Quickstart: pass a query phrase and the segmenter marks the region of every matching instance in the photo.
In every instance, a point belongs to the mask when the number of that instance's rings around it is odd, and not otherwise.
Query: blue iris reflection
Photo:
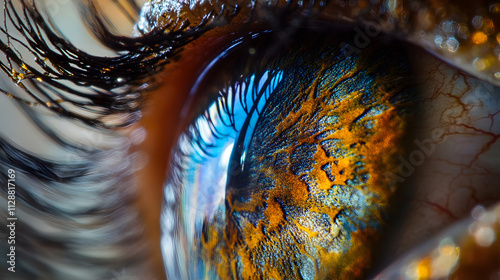
[[[165,184],[165,205],[162,217],[163,230],[162,247],[169,277],[183,277],[187,271],[179,271],[184,265],[174,264],[189,258],[190,264],[186,268],[190,268],[189,279],[196,279],[209,270],[201,259],[192,257],[198,248],[204,224],[213,220],[225,220],[225,207],[224,202],[228,175],[237,168],[244,169],[246,150],[251,141],[252,135],[260,115],[269,97],[274,94],[283,78],[283,71],[266,71],[261,75],[252,75],[240,81],[235,82],[221,93],[179,138],[177,148],[174,152],[172,161],[174,165],[169,172],[173,173]],[[239,158],[239,166],[230,166],[234,157]],[[176,199],[171,199],[167,196],[175,194],[180,196]],[[174,206],[175,201],[180,201],[180,205]],[[172,209],[181,209],[180,213]],[[177,219],[177,225],[173,225]],[[185,256],[184,252],[191,256]],[[178,219],[173,218],[178,215]]]

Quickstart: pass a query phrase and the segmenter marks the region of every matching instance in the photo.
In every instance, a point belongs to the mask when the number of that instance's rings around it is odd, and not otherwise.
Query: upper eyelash
[[[237,8],[232,13],[223,9],[220,13],[209,12],[198,25],[192,26],[186,20],[176,19],[165,25],[157,27],[150,32],[135,38],[114,35],[110,30],[97,7],[89,0],[82,3],[85,18],[93,28],[94,34],[104,45],[118,53],[116,57],[99,57],[78,49],[55,30],[50,19],[45,19],[35,3],[29,3],[29,0],[21,0],[21,10],[15,8],[11,0],[4,2],[4,22],[0,30],[6,37],[6,41],[1,41],[0,50],[5,54],[6,62],[0,60],[0,68],[32,98],[34,103],[9,92],[4,89],[0,90],[7,95],[30,106],[43,106],[60,115],[79,120],[94,127],[110,128],[127,126],[134,122],[136,118],[129,118],[117,123],[108,124],[100,118],[108,115],[133,113],[138,111],[143,97],[137,93],[145,90],[144,85],[152,88],[155,84],[155,74],[161,71],[164,65],[169,63],[169,58],[177,54],[181,47],[194,40],[215,26],[221,19],[229,20],[236,15]],[[12,43],[15,42],[33,56],[35,63],[29,64]],[[21,35],[19,39],[11,35],[12,28]],[[69,108],[64,103],[75,105],[81,111]],[[85,116],[84,112],[96,113],[98,117]],[[68,80],[73,85],[68,85],[63,82]],[[7,21],[12,25],[7,28]]]
[[[155,27],[138,37],[126,37],[113,34],[99,10],[91,0],[82,0],[80,7],[84,17],[91,28],[95,36],[101,43],[117,53],[116,57],[104,57],[96,56],[79,49],[61,35],[55,27],[50,18],[46,19],[33,1],[21,0],[21,12],[14,7],[11,0],[6,0],[4,4],[4,23],[0,30],[6,37],[6,42],[0,41],[0,51],[4,52],[7,62],[0,61],[0,68],[32,98],[34,102],[0,88],[0,92],[29,106],[42,106],[62,116],[78,120],[92,127],[111,128],[124,127],[136,122],[137,118],[133,113],[138,113],[143,102],[143,91],[153,88],[156,84],[156,74],[162,71],[164,65],[170,63],[170,58],[179,53],[179,49],[216,26],[230,22],[240,11],[239,6],[230,7],[221,4],[219,12],[209,11],[204,13],[204,17],[195,25],[191,25],[188,19],[179,18],[169,19],[168,23],[159,26],[154,22],[149,24]],[[282,7],[300,15],[301,18],[308,18],[316,1],[312,1],[304,7],[295,5],[296,1],[291,1]],[[33,56],[35,63],[28,63],[10,41],[18,44]],[[7,19],[21,36],[17,38],[12,35],[7,27]],[[120,115],[122,120],[110,123],[104,118],[110,115]],[[251,2],[248,22],[252,18],[257,2]],[[123,5],[116,1],[116,5],[124,10]],[[68,80],[73,85],[68,85],[63,82]],[[86,113],[95,114],[91,118]],[[134,0],[126,0],[130,4]],[[127,14],[128,19],[133,16]],[[280,20],[276,19],[276,26]]]
[[[200,24],[191,26],[183,19],[176,19],[171,26],[163,25],[137,38],[127,38],[116,36],[107,37],[102,34],[111,34],[104,24],[97,28],[104,33],[96,34],[106,46],[126,53],[113,58],[94,56],[77,48],[69,42],[52,27],[49,19],[44,19],[30,0],[20,0],[21,8],[16,10],[11,1],[4,1],[5,13],[9,12],[16,24],[10,29],[6,27],[8,16],[0,30],[8,39],[0,43],[0,51],[4,52],[6,61],[0,61],[0,68],[36,101],[31,102],[0,88],[4,94],[21,102],[21,109],[28,113],[28,117],[56,144],[62,147],[67,155],[77,155],[80,160],[75,162],[62,159],[47,159],[15,144],[5,135],[0,136],[0,167],[18,170],[27,180],[18,185],[18,206],[29,210],[24,219],[43,222],[50,219],[57,236],[26,223],[25,242],[19,244],[20,253],[30,252],[34,246],[41,248],[42,253],[26,255],[22,264],[34,266],[17,274],[22,278],[63,275],[67,272],[53,265],[59,262],[70,262],[77,258],[87,264],[94,264],[100,268],[81,274],[87,278],[100,279],[109,278],[109,271],[101,272],[103,267],[111,268],[125,264],[131,264],[135,270],[147,257],[141,249],[141,234],[130,230],[139,224],[131,202],[134,197],[131,157],[126,147],[119,146],[109,149],[94,145],[79,144],[68,138],[44,119],[38,110],[33,110],[33,106],[42,106],[60,115],[95,128],[99,134],[109,128],[126,126],[137,121],[135,112],[139,112],[143,97],[140,91],[155,86],[155,76],[173,55],[177,55],[180,47],[195,39],[219,24],[219,20],[230,21],[239,10],[229,8],[218,13],[208,13]],[[136,248],[142,254],[116,255],[113,260],[96,257],[84,257],[85,248],[71,248],[72,243],[100,244],[104,236],[115,236],[106,244],[119,252]],[[130,118],[111,124],[102,120],[105,116],[124,113]],[[41,259],[48,239],[52,242],[50,251],[61,254],[55,258]],[[29,51],[31,57],[40,57],[36,62],[28,63],[32,58],[22,57],[15,47]],[[81,111],[97,113],[97,117],[86,116],[64,104],[76,104]],[[128,168],[116,169],[111,160],[119,161]],[[81,216],[93,219],[82,225],[77,222]],[[105,233],[86,235],[94,229],[106,229]],[[85,266],[76,266],[73,273],[82,271]],[[21,34],[15,38],[11,30],[18,30]],[[90,9],[87,15],[94,15],[99,11]],[[74,97],[85,97],[87,101],[74,100]],[[94,186],[103,184],[96,193]],[[0,182],[6,183],[4,176],[0,176]],[[62,195],[50,196],[52,191]],[[108,223],[105,228],[101,224],[103,220]],[[110,68],[102,74],[102,67]],[[2,199],[6,194],[4,190],[0,195]],[[85,1],[84,5],[90,5],[91,1]],[[78,204],[86,200],[83,207]],[[121,137],[110,132],[115,138]],[[45,70],[51,75],[44,75]],[[71,81],[69,85],[63,81]],[[126,231],[130,233],[122,235]]]
[[[96,17],[96,34],[103,44],[118,52],[124,52],[112,58],[94,56],[77,48],[58,33],[49,19],[43,18],[33,0],[19,0],[20,8],[16,10],[12,1],[4,1],[4,22],[0,29],[3,34],[0,49],[5,56],[0,62],[0,67],[34,102],[8,91],[5,84],[0,91],[6,95],[17,100],[32,122],[57,145],[63,148],[63,154],[56,154],[56,159],[47,159],[11,142],[8,135],[0,135],[0,164],[2,170],[13,169],[25,178],[16,186],[18,207],[26,212],[20,224],[19,234],[27,233],[17,246],[22,258],[19,262],[17,276],[23,279],[42,277],[67,279],[70,275],[76,278],[109,279],[114,269],[127,268],[149,279],[152,273],[142,268],[147,257],[142,233],[136,229],[139,222],[136,211],[131,202],[135,197],[132,155],[128,153],[127,140],[106,129],[125,126],[138,121],[137,117],[143,97],[140,91],[155,85],[155,75],[182,46],[197,38],[214,26],[218,19],[230,17],[230,13],[208,14],[200,24],[191,26],[180,18],[172,22],[173,31],[165,31],[170,26],[159,27],[137,38],[113,37],[89,0],[85,2],[88,17]],[[42,106],[61,116],[75,120],[86,125],[98,134],[105,133],[119,143],[113,148],[102,148],[103,143],[77,143],[55,129],[55,125],[46,121],[38,110],[33,110],[33,106]],[[74,244],[99,244],[110,236],[115,236],[105,243],[116,252],[113,257],[107,256],[86,255],[91,248],[78,247]],[[101,119],[114,114],[126,114],[127,118],[114,123],[108,123]],[[72,272],[57,266],[59,262],[73,265]],[[92,264],[96,268],[91,271],[80,273]],[[0,195],[0,200],[5,199],[7,190],[3,189]],[[7,185],[5,176],[0,176],[0,183]],[[85,264],[80,266],[72,262],[78,259]],[[51,228],[36,226],[47,222]],[[131,255],[119,253],[125,250],[132,251]],[[18,49],[29,53],[24,58]],[[42,253],[32,255],[33,248]],[[44,259],[48,254],[55,257]],[[1,271],[0,278],[7,272]]]

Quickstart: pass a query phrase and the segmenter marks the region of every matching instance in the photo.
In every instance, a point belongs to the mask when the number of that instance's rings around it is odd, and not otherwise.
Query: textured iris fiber
[[[208,222],[200,241],[202,258],[214,268],[222,279],[238,278],[247,279],[353,279],[361,276],[371,261],[373,244],[380,235],[393,189],[387,185],[384,175],[398,167],[393,159],[404,152],[402,141],[409,116],[405,109],[414,97],[413,88],[410,84],[408,65],[401,50],[377,48],[364,50],[360,55],[345,53],[336,47],[326,47],[312,52],[311,48],[292,50],[286,57],[296,63],[282,66],[284,74],[283,82],[268,102],[257,124],[246,154],[244,171],[229,178],[226,193],[225,209]],[[389,66],[384,61],[395,62]]]

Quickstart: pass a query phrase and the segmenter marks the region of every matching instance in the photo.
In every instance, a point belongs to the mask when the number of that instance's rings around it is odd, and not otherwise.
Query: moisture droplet
[[[446,46],[447,44],[448,51],[453,52],[453,53],[456,52],[459,46],[459,43],[453,36],[446,41]]]
[[[475,16],[472,21],[472,24],[474,28],[478,29],[482,26],[483,22],[483,17],[481,16]]]
[[[434,41],[434,42],[438,47],[442,47],[441,46],[443,42],[443,37],[440,35],[436,35]]]
[[[495,241],[496,237],[496,235],[494,231],[491,227],[485,227],[483,226],[476,230],[477,231],[473,234],[477,244],[482,247],[488,247]]]

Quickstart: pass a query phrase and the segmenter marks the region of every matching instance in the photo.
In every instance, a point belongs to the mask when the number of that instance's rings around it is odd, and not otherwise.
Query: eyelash
[[[7,36],[7,44],[0,44],[0,50],[6,54],[7,63],[0,62],[0,68],[32,98],[33,102],[4,90],[0,89],[5,95],[31,107],[42,106],[62,116],[74,119],[93,127],[112,129],[131,125],[137,121],[136,113],[140,110],[143,98],[142,91],[156,87],[156,74],[162,71],[164,65],[170,63],[170,59],[176,56],[182,47],[215,27],[231,22],[242,10],[237,4],[232,7],[220,3],[214,4],[213,11],[204,13],[203,17],[197,20],[198,24],[191,24],[189,18],[162,18],[168,20],[158,27],[159,18],[148,18],[147,31],[139,30],[141,36],[132,38],[114,35],[103,12],[91,1],[83,1],[79,6],[83,16],[88,22],[88,26],[92,28],[94,36],[105,46],[118,53],[126,52],[115,57],[98,57],[79,49],[61,35],[49,17],[45,19],[35,4],[21,0],[22,17],[10,1],[4,2],[4,27],[0,27],[0,32]],[[293,19],[310,18],[317,3],[311,0],[306,7],[301,1],[290,1],[279,8],[289,12],[281,14]],[[9,45],[11,41],[16,42],[33,56],[36,64],[28,64],[15,47]],[[12,36],[7,27],[7,18],[11,21],[15,30],[19,33],[23,39]],[[246,22],[250,22],[255,10],[256,2],[252,2]],[[124,5],[116,1],[115,5],[131,20],[133,15],[127,14]],[[122,120],[108,123],[105,118],[111,115],[121,116]],[[140,12],[132,0],[126,1],[136,12]],[[273,21],[278,27],[283,19],[277,16]],[[86,111],[97,116],[93,117],[85,116]],[[70,81],[73,85],[69,86],[61,81]]]
[[[0,30],[7,38],[0,46],[0,50],[5,53],[7,62],[0,62],[1,69],[32,98],[33,102],[4,90],[4,94],[31,107],[43,106],[62,116],[78,120],[92,127],[110,128],[125,127],[137,121],[134,115],[140,108],[142,101],[142,91],[155,86],[155,74],[160,72],[165,64],[170,63],[169,59],[178,54],[181,47],[194,40],[223,21],[229,21],[237,14],[237,9],[230,11],[223,9],[217,14],[213,12],[209,13],[196,25],[191,25],[188,20],[178,19],[162,26],[157,26],[151,31],[136,38],[117,36],[111,32],[98,8],[90,1],[81,4],[85,12],[83,16],[93,28],[94,35],[103,44],[118,53],[125,52],[114,57],[98,57],[77,48],[58,33],[50,19],[46,20],[40,12],[37,6],[32,6],[26,0],[22,0],[22,17],[11,1],[5,2],[5,14],[4,25]],[[20,48],[27,50],[34,58],[35,64],[30,65],[11,42],[18,44]],[[124,120],[117,123],[108,123],[103,119],[110,115],[126,116]],[[9,19],[15,29],[22,38],[15,38],[7,25]],[[98,115],[96,117],[85,116],[85,112]],[[68,85],[62,81],[69,81],[73,85]],[[72,105],[78,109],[71,109]]]
[[[0,67],[26,94],[10,92],[5,89],[0,89],[6,96],[15,100],[35,125],[71,158],[47,158],[36,154],[28,148],[12,143],[8,137],[0,137],[0,164],[3,168],[16,170],[26,181],[19,182],[17,189],[18,208],[25,209],[24,221],[20,221],[20,230],[30,232],[19,243],[19,269],[29,266],[18,274],[21,278],[31,278],[49,274],[67,276],[73,273],[80,273],[88,279],[110,279],[114,270],[132,263],[127,269],[133,276],[136,269],[143,278],[154,279],[142,267],[146,259],[143,233],[135,231],[139,222],[132,201],[135,197],[132,174],[133,169],[125,142],[106,150],[99,145],[79,144],[48,123],[39,107],[50,110],[57,116],[70,119],[74,123],[84,123],[83,128],[121,138],[113,133],[114,128],[125,127],[136,122],[143,99],[142,92],[155,86],[157,81],[155,74],[180,53],[180,48],[223,22],[228,22],[237,15],[238,8],[224,8],[217,12],[208,13],[198,24],[190,24],[187,19],[176,19],[169,25],[156,26],[150,31],[136,38],[114,36],[104,24],[97,8],[89,6],[92,2],[87,0],[87,17],[97,21],[95,35],[103,44],[120,53],[114,58],[94,56],[77,48],[60,34],[49,19],[45,19],[31,1],[22,0],[17,10],[11,0],[4,2],[5,12],[4,24],[0,29],[6,39],[1,39],[0,49],[5,55],[5,60],[0,61]],[[131,254],[98,256],[88,254],[91,247],[102,243],[103,236],[117,236],[105,244],[119,252],[126,250],[136,252]],[[57,264],[73,260],[75,256],[87,264],[94,264],[101,269],[82,273],[82,267],[75,267],[73,271],[62,270]],[[57,258],[42,259],[37,255],[28,254],[34,246],[39,247]],[[110,159],[122,162],[119,169],[111,168]],[[109,116],[123,116],[127,118],[107,122]],[[81,248],[73,244],[94,244],[88,248]],[[7,186],[6,177],[0,175],[0,182]],[[44,223],[40,229],[37,224],[49,222],[50,231]],[[24,58],[17,49],[27,51]],[[6,188],[1,194],[0,198],[6,198]],[[32,58],[36,58],[33,64],[27,62]],[[44,250],[49,242],[51,250]],[[35,223],[24,224],[30,220]],[[100,230],[98,235],[94,228]]]
[[[106,24],[98,8],[89,1],[81,4],[86,12],[84,17],[90,21],[95,28],[94,33],[101,43],[117,52],[126,52],[115,57],[98,57],[79,49],[57,32],[50,19],[45,19],[37,6],[32,6],[29,0],[21,0],[21,9],[16,9],[11,1],[4,2],[4,23],[0,30],[6,37],[6,41],[1,42],[0,49],[5,55],[7,61],[0,61],[0,67],[5,74],[31,97],[34,101],[23,98],[4,89],[0,89],[2,93],[20,103],[22,108],[42,131],[56,143],[67,149],[76,153],[90,154],[87,147],[82,147],[65,138],[44,122],[33,108],[42,106],[61,116],[76,120],[96,129],[110,129],[127,126],[137,121],[136,112],[141,109],[142,97],[141,91],[155,87],[155,76],[170,59],[178,54],[181,47],[194,40],[221,23],[230,22],[240,11],[239,7],[222,7],[219,12],[208,12],[197,25],[191,25],[189,20],[180,18],[158,27],[152,18],[149,24],[153,26],[152,30],[136,38],[115,36]],[[68,182],[82,175],[90,168],[85,162],[80,164],[55,163],[32,155],[1,137],[0,146],[3,152],[1,159],[13,168],[17,168],[40,179],[55,182]],[[15,45],[33,56],[35,63],[30,65],[17,49]],[[123,120],[112,123],[105,122],[105,118],[111,115],[122,115],[128,117]],[[95,114],[96,118],[80,114],[78,110]],[[18,32],[19,38],[12,35],[11,28]],[[76,109],[66,108],[65,103],[78,108]],[[68,85],[63,81],[69,81],[73,85]],[[80,97],[87,101],[77,101]],[[288,6],[293,6],[293,0]]]

